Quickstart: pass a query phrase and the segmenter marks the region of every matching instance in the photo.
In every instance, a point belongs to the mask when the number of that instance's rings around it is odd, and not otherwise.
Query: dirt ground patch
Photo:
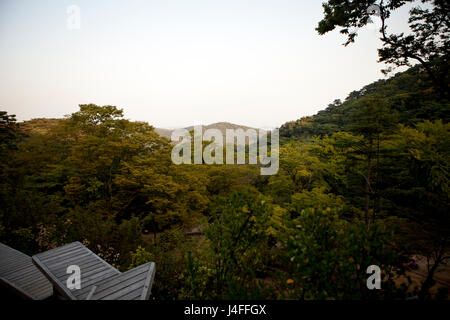
[[[425,257],[418,255],[416,255],[411,258],[417,263],[418,268],[414,270],[410,269],[406,271],[406,276],[409,276],[412,282],[411,286],[409,288],[409,292],[413,293],[419,291],[421,284],[426,278],[428,273],[427,266],[427,261]],[[448,262],[445,264],[440,266],[436,271],[434,275],[435,285],[431,288],[430,293],[434,295],[442,288],[446,288],[450,294],[450,263]],[[398,281],[398,283],[406,283],[406,277],[401,277]],[[450,299],[450,296],[447,296],[447,299]]]

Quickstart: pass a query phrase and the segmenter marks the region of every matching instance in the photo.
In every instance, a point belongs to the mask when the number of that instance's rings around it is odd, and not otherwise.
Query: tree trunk
[[[438,260],[436,260],[433,265],[431,269],[428,272],[428,274],[426,278],[421,287],[421,289],[419,293],[419,298],[420,300],[424,300],[428,295],[429,293],[429,289],[434,285],[433,280],[434,274],[436,270],[440,263]]]
[[[365,190],[366,197],[365,206],[365,223],[368,228],[369,226],[369,219],[370,199],[370,194],[371,188],[370,184],[371,174],[371,170],[372,162],[371,164],[372,156],[372,151],[370,150],[368,155],[367,162],[367,172]],[[370,142],[370,149],[371,149],[372,145],[372,142]]]
[[[379,172],[380,152],[380,134],[378,134],[377,140],[377,144],[376,165],[376,174],[375,178],[374,195],[374,204],[372,218],[372,222],[374,223],[375,221],[377,211],[378,212],[380,212],[380,207],[378,190],[380,174]]]
[[[435,252],[434,262],[431,268],[432,269],[428,269],[428,274],[425,280],[422,284],[421,289],[419,293],[419,299],[422,300],[426,299],[429,294],[429,290],[433,287],[434,283],[433,284],[434,280],[433,280],[435,272],[441,263],[442,263],[445,250],[445,245]]]

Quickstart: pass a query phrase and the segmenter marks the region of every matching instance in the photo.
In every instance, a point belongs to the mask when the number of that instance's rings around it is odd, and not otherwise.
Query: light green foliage
[[[131,263],[128,269],[130,270],[145,263],[154,261],[154,259],[155,259],[153,254],[149,252],[144,248],[139,245],[136,250],[135,252],[131,252]]]
[[[311,208],[329,208],[331,207],[342,210],[343,206],[343,201],[341,196],[337,196],[331,193],[325,193],[325,187],[321,187],[319,188],[314,188],[310,191],[305,191],[301,193],[296,193],[292,195],[292,206],[295,211],[299,212],[304,209]]]
[[[268,191],[273,197],[275,202],[279,204],[289,202],[292,194],[311,190],[316,187],[326,186],[326,182],[322,179],[326,168],[314,152],[314,146],[310,143],[290,142],[280,148],[280,169],[278,174],[270,177],[268,185]]]
[[[362,299],[405,298],[403,287],[395,284],[403,262],[418,254],[428,258],[428,275],[420,286],[420,299],[429,298],[435,271],[445,262],[450,242],[449,197],[449,149],[448,101],[438,95],[416,67],[388,80],[381,80],[352,93],[344,102],[336,100],[317,115],[286,124],[281,128],[280,169],[276,176],[261,176],[259,165],[174,165],[170,158],[172,146],[168,140],[157,135],[150,124],[123,119],[123,111],[113,106],[81,105],[79,110],[63,119],[35,120],[17,126],[12,116],[0,112],[0,240],[29,255],[74,241],[81,241],[106,260],[123,271],[149,261],[156,262],[157,274],[152,292],[156,299],[270,299],[281,298],[304,299]],[[365,285],[368,265],[378,265],[383,272],[382,291],[368,291]]]
[[[398,147],[407,152],[412,162],[416,163],[418,167],[417,169],[422,171],[427,187],[432,191],[447,196],[448,200],[449,191],[450,171],[449,173],[450,163],[450,123],[443,124],[442,120],[432,122],[428,121],[417,124],[416,128],[411,128],[403,126],[401,127],[397,137]]]
[[[387,247],[391,234],[382,224],[376,224],[369,230],[358,220],[351,223],[341,219],[335,210],[328,209],[312,209],[302,210],[296,219],[291,221],[291,232],[287,234],[284,240],[287,254],[285,258],[289,269],[286,278],[291,278],[295,281],[291,290],[291,298],[312,299],[360,299],[378,295],[366,288],[366,268],[371,265],[378,265],[383,271],[383,287],[393,287],[392,276],[394,271],[392,265],[395,261],[396,254]]]
[[[259,284],[256,278],[256,272],[264,270],[263,255],[267,250],[270,231],[269,227],[273,208],[265,197],[250,191],[234,192],[229,199],[220,199],[214,210],[211,223],[205,231],[209,247],[205,262],[198,261],[190,252],[187,257],[187,269],[185,275],[190,290],[185,293],[188,297],[195,298],[201,297],[210,298],[226,298],[230,299],[254,297],[259,291]]]

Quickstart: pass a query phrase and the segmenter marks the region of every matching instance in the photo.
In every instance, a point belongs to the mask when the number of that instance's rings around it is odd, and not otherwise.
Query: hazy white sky
[[[294,0],[112,0],[99,1],[0,0],[0,109],[16,115],[19,121],[42,117],[61,117],[76,111],[79,104],[90,103],[115,105],[124,109],[126,119],[147,121],[157,127],[176,127],[225,121],[257,127],[276,127],[287,121],[314,114],[336,98],[344,99],[350,92],[383,77],[380,71],[383,65],[377,63],[377,49],[380,45],[375,28],[368,28],[359,35],[356,43],[348,47],[341,46],[345,39],[336,31],[320,37],[314,29],[322,16],[321,0],[304,1]],[[67,29],[68,5],[77,5],[81,10],[81,29],[73,30]],[[398,29],[406,19],[407,10],[403,10],[394,16],[390,26]]]

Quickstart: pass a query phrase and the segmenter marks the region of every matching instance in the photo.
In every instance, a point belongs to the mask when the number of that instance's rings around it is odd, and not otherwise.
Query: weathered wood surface
[[[75,242],[65,246],[50,250],[33,256],[33,261],[42,271],[55,286],[55,287],[64,297],[74,300],[117,300],[122,299],[131,300],[135,299],[140,300],[145,300],[149,298],[155,272],[155,263],[148,263],[126,272],[122,273],[103,260],[79,242]],[[81,275],[81,289],[69,289],[67,286],[67,281],[71,274],[67,274],[67,268],[71,265],[76,265],[80,267]]]
[[[155,263],[147,263],[116,276],[111,279],[107,279],[99,282],[89,298],[89,300],[148,300],[155,273]]]
[[[53,286],[33,263],[32,258],[10,247],[0,243],[0,283],[17,294],[26,299],[37,300],[42,300],[48,298],[53,295]]]

